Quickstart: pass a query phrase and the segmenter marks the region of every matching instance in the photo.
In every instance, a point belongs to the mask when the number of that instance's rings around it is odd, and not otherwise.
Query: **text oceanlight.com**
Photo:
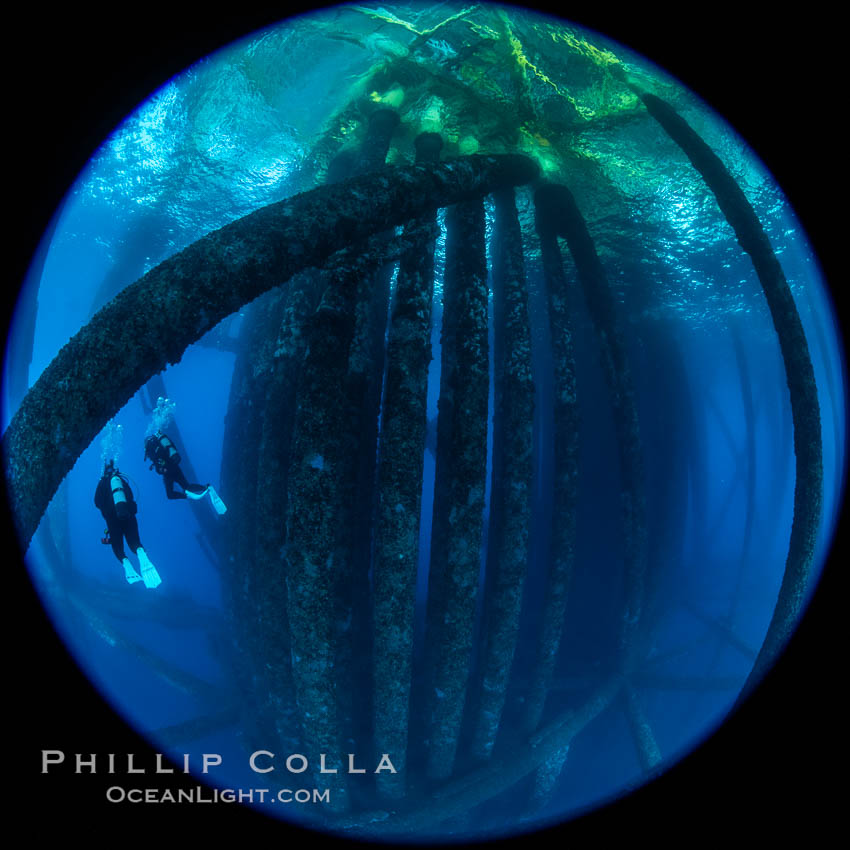
[[[274,791],[267,788],[237,789],[220,789],[197,786],[189,789],[127,788],[113,786],[106,790],[106,799],[111,803],[234,803],[259,804],[271,802],[288,803],[330,803],[329,789],[282,789]]]

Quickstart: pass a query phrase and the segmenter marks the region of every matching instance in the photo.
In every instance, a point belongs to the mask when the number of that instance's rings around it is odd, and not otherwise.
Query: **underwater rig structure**
[[[432,131],[415,136],[416,163],[389,167],[384,161],[400,116],[380,105],[369,113],[360,144],[327,156],[323,185],[258,210],[189,245],[110,299],[64,347],[25,396],[2,440],[13,517],[26,547],[65,475],[111,417],[141,388],[231,313],[251,303],[241,330],[227,415],[221,489],[238,508],[210,544],[228,599],[225,614],[145,598],[141,614],[180,628],[204,623],[228,648],[236,690],[227,694],[154,657],[153,669],[209,707],[193,721],[159,732],[160,741],[179,743],[237,724],[248,748],[298,741],[299,752],[328,754],[328,766],[342,768],[339,752],[391,753],[396,773],[378,773],[373,784],[352,786],[343,770],[313,776],[317,789],[329,789],[332,815],[325,826],[363,837],[415,834],[441,823],[462,825],[469,810],[522,783],[531,813],[548,797],[574,740],[593,719],[618,699],[628,716],[642,767],[651,774],[663,759],[636,692],[652,622],[651,566],[647,552],[645,475],[640,423],[618,307],[587,224],[569,186],[544,180],[535,161],[521,154],[462,156],[441,161],[442,138]],[[576,298],[583,299],[594,328],[617,436],[621,489],[623,595],[616,656],[565,710],[549,699],[575,559],[578,410],[571,315]],[[780,344],[791,401],[796,477],[791,540],[775,613],[740,700],[776,659],[798,618],[822,512],[822,459],[819,409],[811,357],[791,292],[758,218],[728,169],[670,104],[637,90],[641,102],[701,175],[757,271]],[[534,394],[523,237],[517,215],[515,188],[532,185],[554,366],[553,511],[543,607],[537,619],[535,661],[525,673],[521,708],[504,722],[529,560]],[[424,650],[417,656],[414,633],[435,255],[439,211],[444,209],[446,234],[439,405]],[[479,589],[487,467],[489,363],[495,371],[490,511],[485,582]],[[80,611],[115,643],[139,655],[146,651],[119,636],[88,602]],[[494,224],[488,271],[484,199],[492,197]],[[488,273],[492,282],[494,337],[488,342]],[[105,588],[99,593],[108,608],[129,604]],[[566,248],[576,275],[564,269]]]

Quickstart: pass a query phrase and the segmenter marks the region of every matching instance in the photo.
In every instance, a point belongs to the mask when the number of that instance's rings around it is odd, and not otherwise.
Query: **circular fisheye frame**
[[[148,755],[42,750],[40,769],[110,775],[108,803],[235,802],[324,836],[410,844],[507,839],[565,823],[623,797],[675,767],[741,706],[779,659],[812,596],[835,534],[844,482],[846,385],[839,324],[812,248],[782,188],[746,142],[695,93],[632,49],[566,20],[514,6],[410,2],[334,6],[284,20],[220,49],[169,80],[114,129],[78,175],[30,267],[9,327],[3,378],[3,456],[11,519],[37,595],[57,633],[97,691],[153,749]],[[189,781],[172,788],[152,780],[168,767]]]

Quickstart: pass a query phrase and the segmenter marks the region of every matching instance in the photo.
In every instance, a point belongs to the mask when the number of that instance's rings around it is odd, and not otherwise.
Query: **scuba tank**
[[[165,435],[158,432],[157,437],[161,449],[167,452],[167,456],[166,460],[170,463],[172,462],[176,464],[180,463],[181,458],[172,441]]]
[[[156,470],[159,474],[163,474],[167,466],[171,464],[176,465],[180,463],[181,458],[172,441],[165,435],[160,432],[155,432],[157,433],[148,439],[146,446],[146,457],[149,456],[154,463],[150,468]]]
[[[117,472],[110,478],[110,485],[113,503],[115,508],[116,514],[121,520],[136,513],[136,506],[129,488],[124,478]]]
[[[111,477],[110,484],[114,503],[116,507],[122,502],[127,503],[127,495],[124,489],[124,483],[119,475],[116,474]]]

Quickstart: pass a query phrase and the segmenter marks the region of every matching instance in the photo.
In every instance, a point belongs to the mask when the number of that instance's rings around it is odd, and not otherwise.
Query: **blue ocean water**
[[[623,250],[607,271],[633,309],[627,337],[637,385],[647,470],[653,562],[675,565],[660,572],[654,591],[667,614],[648,651],[646,676],[720,681],[709,690],[645,689],[644,706],[665,759],[689,749],[721,720],[752,665],[778,590],[791,520],[794,474],[790,418],[778,345],[747,259],[736,254],[729,231],[701,196],[679,191],[671,173],[667,195],[644,200],[671,224],[649,258]],[[65,340],[89,317],[102,281],[114,292],[175,251],[237,216],[296,191],[294,165],[307,151],[303,140],[317,131],[316,91],[306,84],[288,101],[284,123],[275,87],[291,93],[291,82],[251,74],[242,59],[216,57],[163,89],[111,139],[65,201],[38,285],[39,309],[29,379],[34,380]],[[618,523],[614,431],[590,322],[577,303],[578,384],[588,389],[583,400],[578,560],[565,642],[582,650],[564,654],[555,687],[568,694],[594,675],[593,665],[615,633]],[[194,717],[200,707],[185,685],[154,672],[135,647],[214,686],[233,687],[202,628],[165,628],[141,618],[104,621],[47,601],[58,628],[99,687],[135,727],[152,734]],[[749,163],[753,197],[794,290],[812,355],[821,406],[825,471],[824,520],[816,563],[822,562],[838,510],[844,465],[844,368],[831,305],[802,231],[783,197],[756,163]],[[138,395],[113,417],[124,428],[124,449],[119,464],[130,476],[139,504],[141,538],[163,577],[162,594],[176,602],[221,608],[222,591],[188,504],[166,502],[160,481],[142,462],[142,438],[149,419]],[[203,481],[218,482],[234,354],[198,343],[163,374],[185,449]],[[583,769],[565,773],[542,821],[592,804],[635,782],[640,770],[624,717],[612,714],[608,722],[589,727],[569,755]],[[67,480],[68,550],[77,589],[102,585],[130,594],[109,549],[100,544],[102,521],[91,502],[100,467],[99,439],[79,459]],[[539,275],[532,262],[529,276],[538,381],[537,516],[545,515],[551,399]],[[229,784],[252,784],[234,727],[191,743],[191,753],[222,753]],[[42,570],[50,556],[35,541],[29,558],[34,580],[49,601],[56,578]],[[315,82],[355,61],[344,44],[311,79]],[[717,311],[716,291],[726,286],[737,309]],[[682,279],[689,282],[682,296],[642,301],[646,291],[680,292]],[[235,339],[238,316],[215,339]],[[543,588],[530,586],[527,606],[532,609]],[[259,53],[262,39],[242,48],[249,57]],[[545,521],[535,539],[543,551]],[[18,368],[11,350],[6,369]],[[433,382],[429,408],[437,408]]]

